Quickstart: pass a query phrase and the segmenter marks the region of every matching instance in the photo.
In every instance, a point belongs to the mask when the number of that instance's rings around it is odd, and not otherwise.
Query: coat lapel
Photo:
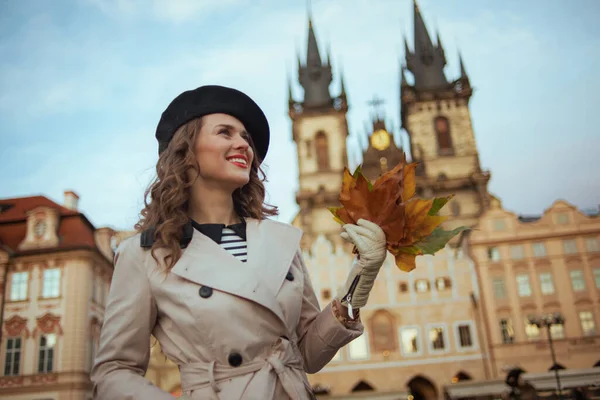
[[[299,248],[302,231],[299,229],[290,225],[270,220],[249,220],[247,224],[248,246],[248,261],[260,276],[261,280],[270,290],[274,297],[276,296],[289,270],[294,257]]]
[[[269,220],[258,221],[253,219],[247,219],[247,230],[248,261],[244,264],[231,255],[219,245],[201,233],[195,230],[191,241],[179,260],[172,269],[171,272],[187,280],[244,298],[257,303],[271,310],[285,324],[283,313],[277,299],[277,294],[289,269],[299,245],[302,234],[300,230],[292,226]]]

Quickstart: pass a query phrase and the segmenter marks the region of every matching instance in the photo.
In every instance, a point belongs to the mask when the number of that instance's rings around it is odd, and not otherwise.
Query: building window
[[[349,357],[352,360],[363,360],[368,358],[368,345],[366,335],[363,334],[349,343],[348,345]]]
[[[588,311],[580,311],[579,315],[582,331],[584,336],[596,336],[596,326],[592,312]]]
[[[492,283],[493,288],[494,296],[497,299],[504,299],[506,296],[504,279],[499,277],[495,277],[497,278],[493,278]]]
[[[441,277],[436,279],[436,287],[438,291],[443,291],[451,288],[451,283],[450,278],[446,277]]]
[[[459,344],[460,348],[469,348],[473,347],[473,344],[471,332],[471,325],[469,324],[461,324],[459,325],[458,326],[458,330]]]
[[[507,344],[513,343],[514,341],[514,330],[510,319],[501,319],[500,322],[501,333],[502,343]]]
[[[535,340],[539,339],[540,335],[540,330],[538,326],[534,324],[532,324],[529,320],[529,318],[525,318],[525,332],[528,340]]]
[[[317,165],[319,170],[329,169],[329,159],[328,140],[326,134],[321,131],[316,134],[315,141],[317,160]]]
[[[552,324],[550,328],[550,332],[552,339],[562,339],[565,337],[564,330],[564,325],[562,324]]]
[[[424,279],[420,279],[415,282],[415,287],[417,292],[419,293],[423,293],[428,291],[429,289],[429,281]]]
[[[10,301],[19,301],[27,299],[29,272],[16,272],[12,274],[11,286]]]
[[[38,373],[49,373],[53,371],[54,355],[54,351],[56,344],[56,334],[53,333],[49,334],[45,334],[40,337],[39,355],[38,364]]]
[[[561,214],[557,214],[556,219],[557,224],[562,225],[568,224],[569,222],[569,218],[568,214],[564,213],[559,213]]]
[[[539,276],[540,281],[541,293],[544,295],[548,295],[552,294],[556,291],[555,290],[551,273],[540,273]]]
[[[577,247],[576,240],[574,239],[563,240],[563,250],[565,254],[574,254],[578,252]]]
[[[503,219],[493,220],[493,230],[496,231],[504,231],[506,227],[505,222]]]
[[[372,342],[372,350],[375,352],[395,351],[397,350],[395,322],[393,315],[388,312],[383,310],[379,310],[369,319]]]
[[[402,328],[400,333],[401,337],[401,342],[402,350],[403,354],[415,354],[420,352],[419,337],[419,332],[418,328],[414,327],[408,327],[406,328]]]
[[[595,252],[600,251],[600,246],[598,240],[598,238],[594,237],[590,237],[585,239],[586,246],[586,250],[590,252]]]
[[[5,359],[4,376],[15,376],[20,374],[21,348],[22,342],[20,337],[16,337],[12,338],[7,338],[6,343],[6,352]]]
[[[529,277],[527,274],[520,274],[516,276],[516,277],[518,293],[519,297],[528,297],[532,295],[532,292]]]
[[[511,251],[511,258],[514,260],[520,260],[524,258],[524,246],[522,245],[512,245],[510,249]]]
[[[442,116],[435,118],[434,122],[438,145],[438,153],[442,155],[452,154],[453,150],[452,141],[450,131],[450,125],[448,119]]]
[[[442,326],[437,326],[429,328],[429,339],[432,350],[445,350],[444,329]]]
[[[595,268],[593,271],[595,283],[596,288],[599,289],[600,289],[600,268]]]
[[[537,243],[533,243],[532,245],[533,253],[534,257],[544,257],[547,255],[546,250],[545,244],[543,242],[539,242]]]
[[[580,292],[585,290],[585,283],[582,270],[572,270],[570,271],[570,275],[572,286],[572,288],[574,292]]]
[[[488,259],[492,261],[496,262],[500,260],[500,256],[499,249],[495,247],[491,247],[489,248],[488,249]]]
[[[60,293],[61,270],[58,268],[51,269],[45,269],[43,276],[43,288],[42,297],[47,298],[58,297]]]
[[[408,292],[408,283],[406,282],[400,282],[399,285],[399,290],[401,293],[405,293]]]

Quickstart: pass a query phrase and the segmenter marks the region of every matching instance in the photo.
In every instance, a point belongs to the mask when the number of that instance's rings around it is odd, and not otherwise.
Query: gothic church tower
[[[449,226],[465,225],[472,226],[477,222],[477,218],[489,207],[490,196],[487,189],[490,173],[481,169],[468,104],[473,91],[461,57],[459,56],[461,74],[459,78],[453,81],[447,81],[444,71],[446,59],[442,44],[438,34],[435,46],[428,32],[418,6],[415,0],[414,5],[414,44],[412,52],[405,39],[405,64],[401,70],[400,85],[401,123],[409,135],[412,160],[420,162],[417,180],[418,194],[427,197],[444,195],[454,193],[455,197],[443,210],[452,216]],[[405,74],[407,68],[412,74],[414,81],[412,85],[407,82]]]
[[[323,234],[333,242],[339,242],[340,227],[333,219],[328,207],[339,205],[339,194],[344,168],[347,164],[346,138],[348,134],[348,126],[346,117],[348,106],[343,80],[341,84],[341,92],[339,96],[331,96],[329,88],[333,78],[329,53],[325,62],[321,57],[311,18],[309,18],[307,52],[304,63],[298,58],[298,80],[303,89],[303,98],[299,101],[295,100],[292,91],[291,82],[289,88],[289,115],[292,121],[293,139],[297,146],[299,178],[299,189],[295,198],[301,210],[292,223],[304,230],[303,247],[309,246],[318,234]]]

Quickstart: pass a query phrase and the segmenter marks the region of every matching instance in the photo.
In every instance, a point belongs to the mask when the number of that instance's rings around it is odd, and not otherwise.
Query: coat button
[[[291,271],[288,271],[287,276],[286,274],[286,279],[289,281],[293,281],[294,279],[294,277]]]
[[[242,363],[242,357],[238,352],[234,352],[229,355],[228,360],[229,364],[233,367],[237,367],[241,365]]]
[[[199,295],[203,298],[207,298],[211,296],[213,292],[213,289],[210,287],[206,286],[202,286],[199,290]]]

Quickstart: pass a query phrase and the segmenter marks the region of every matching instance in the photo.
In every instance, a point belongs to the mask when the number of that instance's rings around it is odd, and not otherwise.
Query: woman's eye
[[[220,131],[219,130],[219,134],[224,134],[229,135],[229,130],[225,129],[224,129]]]

